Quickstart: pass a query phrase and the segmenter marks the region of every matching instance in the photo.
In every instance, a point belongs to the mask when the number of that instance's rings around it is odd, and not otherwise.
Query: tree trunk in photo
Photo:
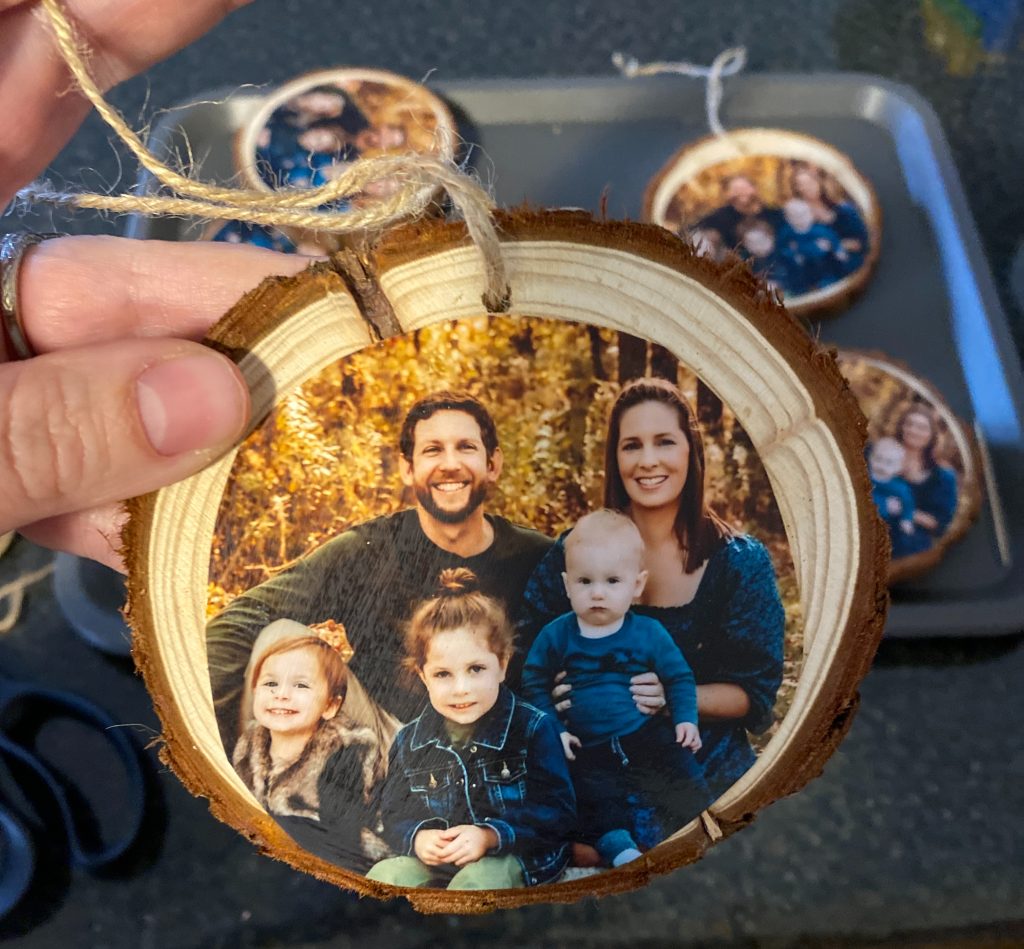
[[[594,327],[590,327],[590,350],[588,354],[578,351],[568,358],[572,366],[569,378],[577,381],[568,386],[567,392],[570,407],[565,420],[568,438],[566,461],[571,471],[582,472],[586,462],[585,447],[589,411],[598,390],[598,377],[595,371],[601,367],[600,351],[601,341]],[[574,478],[566,485],[564,503],[573,520],[578,519],[589,507],[580,478]]]
[[[591,325],[587,327],[590,347],[593,375],[596,380],[605,381],[609,378],[604,366],[603,361],[603,355],[604,345],[599,328],[595,326]]]
[[[536,348],[533,337],[533,329],[531,324],[524,321],[520,330],[510,337],[510,341],[519,355],[533,357],[536,353]]]
[[[753,521],[757,526],[756,535],[763,540],[773,535],[785,540],[785,530],[770,481],[757,453],[746,431],[736,422],[732,428],[732,441],[734,445],[742,445],[746,452],[747,460],[745,466],[748,482],[748,493],[746,507],[744,514],[746,520]]]
[[[670,351],[660,344],[650,343],[651,376],[664,379],[678,385],[678,360]]]
[[[647,351],[647,341],[620,331],[618,337],[619,358],[618,369],[618,379],[621,386],[634,379],[643,377],[646,373]]]
[[[718,397],[702,380],[698,379],[697,384],[697,416],[705,438],[711,437],[716,438],[721,435],[723,426],[723,403]]]

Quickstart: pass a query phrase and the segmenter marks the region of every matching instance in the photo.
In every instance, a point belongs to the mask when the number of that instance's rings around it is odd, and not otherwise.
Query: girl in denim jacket
[[[475,575],[464,567],[441,572],[439,594],[417,607],[406,634],[406,662],[428,689],[429,703],[420,716],[401,729],[392,745],[382,804],[385,839],[400,856],[378,862],[367,875],[369,879],[400,886],[445,886],[450,889],[488,889],[541,884],[557,879],[568,863],[576,816],[574,794],[556,722],[517,697],[502,684],[513,647],[513,632],[501,604],[479,591]]]

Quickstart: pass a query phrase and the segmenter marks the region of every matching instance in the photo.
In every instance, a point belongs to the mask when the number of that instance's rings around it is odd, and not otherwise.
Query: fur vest
[[[351,810],[371,809],[386,766],[387,752],[371,729],[353,722],[342,709],[334,718],[321,722],[298,759],[282,767],[274,768],[270,754],[270,732],[253,720],[236,743],[232,759],[235,769],[262,806],[272,815],[301,817],[318,821],[328,817],[320,811]]]

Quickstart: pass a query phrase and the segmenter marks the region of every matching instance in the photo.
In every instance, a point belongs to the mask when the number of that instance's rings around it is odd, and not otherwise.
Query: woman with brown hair
[[[698,757],[715,798],[738,779],[756,760],[747,732],[763,732],[772,722],[772,711],[782,675],[784,614],[771,561],[763,544],[751,537],[735,532],[710,510],[705,497],[703,440],[691,410],[677,387],[665,380],[649,378],[632,381],[623,388],[610,412],[605,465],[605,506],[627,513],[641,531],[648,581],[635,611],[660,620],[681,650],[695,675],[702,747]],[[541,624],[570,610],[562,579],[565,534],[536,569],[525,591],[526,610],[521,628],[527,637],[534,635]],[[638,707],[652,715],[665,706],[664,691],[653,672],[631,680]],[[571,681],[560,685],[558,695],[571,701]]]
[[[810,207],[816,221],[831,228],[839,238],[843,259],[836,258],[833,263],[836,279],[852,274],[863,265],[868,251],[869,239],[867,229],[859,211],[850,200],[834,200],[829,191],[829,184],[823,171],[816,166],[803,162],[793,162],[790,168],[789,179],[790,190],[795,198],[805,201]]]
[[[901,476],[909,485],[915,507],[913,519],[916,535],[924,540],[917,549],[928,549],[948,528],[957,508],[958,489],[955,471],[935,458],[940,431],[934,412],[924,403],[916,402],[904,411],[896,426],[895,437],[902,445],[905,452]]]

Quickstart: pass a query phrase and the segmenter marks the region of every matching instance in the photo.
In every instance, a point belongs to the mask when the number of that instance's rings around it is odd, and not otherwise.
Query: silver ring
[[[57,233],[13,232],[4,235],[0,244],[0,322],[14,359],[29,359],[37,354],[29,343],[19,312],[18,303],[18,280],[23,257],[29,248],[51,238],[65,236]]]

